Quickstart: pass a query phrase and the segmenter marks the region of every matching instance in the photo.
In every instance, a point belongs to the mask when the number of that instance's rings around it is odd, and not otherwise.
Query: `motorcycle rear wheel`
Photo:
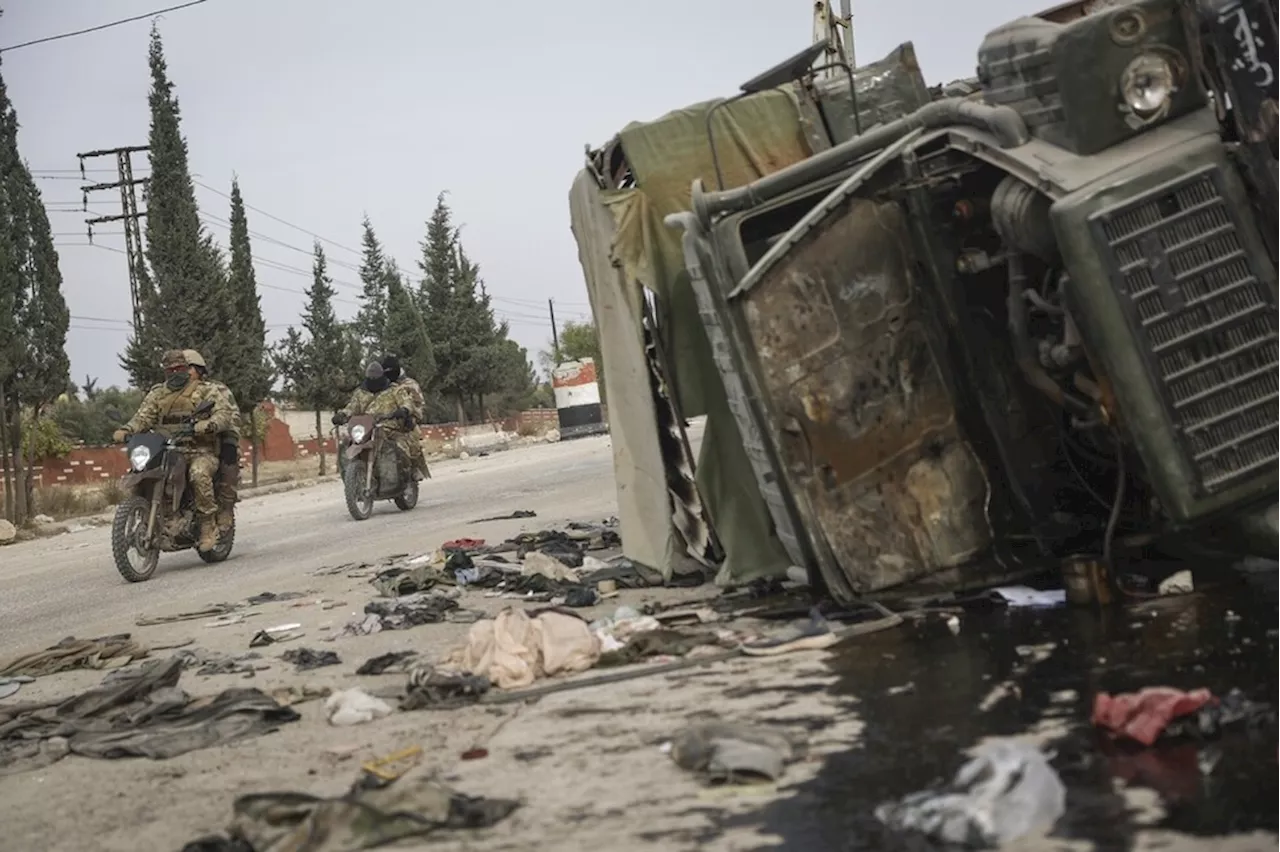
[[[374,502],[372,495],[368,493],[365,461],[359,459],[348,461],[343,475],[344,493],[346,504],[351,517],[357,521],[367,520],[372,514]]]
[[[419,497],[419,482],[410,473],[410,478],[408,484],[402,493],[394,498],[394,503],[400,510],[405,511],[413,509],[417,504]]]
[[[158,564],[159,552],[158,548],[143,552],[136,547],[136,540],[141,530],[146,525],[151,509],[151,501],[141,496],[135,495],[129,497],[117,506],[112,526],[111,542],[112,552],[116,568],[123,578],[132,583],[144,582],[152,577]],[[130,558],[132,552],[142,557],[141,568],[135,569]]]
[[[235,521],[233,517],[230,528],[224,533],[220,535],[218,545],[211,551],[202,551],[195,547],[196,552],[203,561],[209,564],[215,564],[225,561],[229,556],[234,546],[236,530]]]

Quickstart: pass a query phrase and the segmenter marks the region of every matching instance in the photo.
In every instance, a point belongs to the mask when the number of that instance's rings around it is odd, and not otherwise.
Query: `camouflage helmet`
[[[164,370],[189,366],[188,357],[189,353],[182,350],[166,350],[161,357],[161,366]]]
[[[207,364],[199,352],[192,349],[186,349],[182,353],[185,358],[187,365],[207,370]]]

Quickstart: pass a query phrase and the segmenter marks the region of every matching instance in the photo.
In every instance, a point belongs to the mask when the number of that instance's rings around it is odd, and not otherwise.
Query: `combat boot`
[[[199,522],[199,540],[196,548],[202,552],[210,552],[216,549],[219,543],[219,531],[216,514],[200,515]]]
[[[234,521],[234,505],[220,506],[216,515],[216,522],[218,533],[223,536],[231,531]]]

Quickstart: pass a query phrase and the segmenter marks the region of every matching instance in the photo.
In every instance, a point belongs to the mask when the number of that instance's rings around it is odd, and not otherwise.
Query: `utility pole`
[[[122,213],[118,215],[96,217],[86,219],[89,243],[93,242],[93,225],[118,221],[123,222],[129,275],[134,330],[141,328],[141,284],[145,277],[142,236],[139,221],[147,212],[138,210],[136,186],[148,184],[149,178],[135,179],[133,175],[132,154],[149,151],[149,146],[133,146],[111,149],[97,150],[78,154],[82,179],[85,179],[85,159],[114,155],[117,161],[118,181],[113,183],[101,183],[82,186],[84,208],[87,213],[88,192],[119,188]]]
[[[558,334],[554,311],[554,306],[553,299],[549,298],[548,303],[553,341],[553,368],[560,363],[560,353],[558,341]]]

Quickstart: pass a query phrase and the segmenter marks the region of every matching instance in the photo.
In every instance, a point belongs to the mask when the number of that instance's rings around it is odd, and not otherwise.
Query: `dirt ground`
[[[251,792],[298,791],[334,796],[350,786],[363,762],[416,745],[423,751],[416,773],[433,773],[466,794],[518,798],[523,806],[492,829],[451,833],[394,848],[458,850],[736,850],[844,848],[840,843],[793,828],[842,803],[806,793],[830,756],[851,753],[867,735],[858,696],[833,688],[838,679],[826,651],[806,651],[770,658],[744,658],[669,674],[554,694],[526,704],[397,713],[368,724],[336,729],[325,721],[320,700],[297,705],[303,718],[268,735],[163,761],[68,758],[42,770],[0,779],[0,850],[111,851],[170,850],[227,825],[234,797]],[[428,553],[446,539],[467,536],[499,541],[517,532],[561,525],[569,520],[600,520],[615,511],[608,439],[585,439],[438,466],[418,509],[406,515],[384,508],[363,525],[346,518],[337,487],[325,486],[246,501],[241,507],[243,543],[234,560],[206,569],[186,555],[168,556],[154,581],[131,586],[118,579],[105,556],[105,530],[90,530],[0,550],[0,657],[36,650],[71,634],[84,637],[127,631],[152,646],[194,640],[190,647],[240,654],[258,629],[299,622],[304,635],[296,641],[260,649],[269,668],[253,677],[184,673],[180,685],[194,695],[208,695],[232,687],[353,687],[390,694],[401,689],[405,675],[357,676],[354,670],[367,659],[391,650],[412,650],[435,660],[463,642],[470,625],[444,623],[328,641],[375,596],[365,577],[315,574],[325,566],[401,553]],[[674,764],[661,745],[683,725],[712,718],[778,726],[806,735],[810,756],[788,769],[778,785],[711,790]],[[266,592],[306,592],[299,600],[256,605],[242,623],[212,628],[203,620],[135,628],[134,618],[185,611]],[[1138,832],[1131,849],[1275,850],[1276,834],[1199,839],[1154,828]],[[12,702],[66,697],[102,682],[101,671],[73,671],[26,684]],[[706,585],[693,590],[626,590],[603,606],[583,611],[588,618],[610,613],[621,604],[695,602],[718,594]],[[300,673],[277,657],[295,646],[338,652],[342,664]],[[1121,791],[1129,805],[1157,823],[1162,807],[1148,792],[1133,788]],[[492,613],[512,602],[464,590],[461,606]],[[1045,839],[1012,847],[1031,850],[1102,848],[1081,842]],[[522,508],[537,510],[535,519],[473,524],[475,518]],[[780,808],[793,815],[786,830],[764,815]],[[1052,732],[1030,724],[1025,735],[1046,740]],[[485,757],[464,761],[463,752],[486,748]]]

